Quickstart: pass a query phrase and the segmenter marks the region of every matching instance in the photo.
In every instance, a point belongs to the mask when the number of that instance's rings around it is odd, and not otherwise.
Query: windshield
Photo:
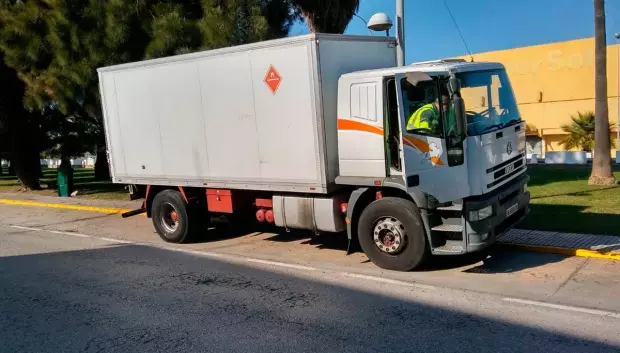
[[[504,69],[487,71],[469,72],[457,74],[461,84],[461,95],[464,101],[467,115],[467,132],[469,136],[484,134],[520,122],[520,116],[509,79]]]

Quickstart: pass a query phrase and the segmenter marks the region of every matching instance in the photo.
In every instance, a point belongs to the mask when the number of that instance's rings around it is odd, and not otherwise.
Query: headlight
[[[480,221],[485,219],[491,217],[493,213],[493,209],[492,204],[488,206],[483,208],[479,210],[471,211],[470,210],[469,217],[470,221]]]

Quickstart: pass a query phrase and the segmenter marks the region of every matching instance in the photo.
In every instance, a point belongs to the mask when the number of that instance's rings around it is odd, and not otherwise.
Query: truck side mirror
[[[467,123],[466,119],[467,119],[465,108],[464,101],[457,93],[453,97],[453,102],[455,118],[456,132],[459,137],[465,136]]]
[[[461,89],[460,85],[460,81],[458,78],[454,77],[450,77],[448,83],[448,88],[450,92],[451,95],[456,95],[454,94],[460,93],[460,89]]]

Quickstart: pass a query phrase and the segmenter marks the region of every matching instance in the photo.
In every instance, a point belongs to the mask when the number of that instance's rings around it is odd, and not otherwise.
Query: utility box
[[[64,166],[66,167],[59,167],[57,170],[57,177],[58,197],[69,197],[72,191],[73,187],[73,168]]]

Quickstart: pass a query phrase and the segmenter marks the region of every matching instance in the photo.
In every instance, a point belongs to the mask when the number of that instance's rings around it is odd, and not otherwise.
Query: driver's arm
[[[433,124],[431,124],[434,119],[433,113],[429,110],[426,110],[421,114],[420,121],[417,127],[415,124],[414,118],[415,112],[409,119],[406,128],[409,132],[410,131],[418,129],[423,129],[430,130],[432,125]]]
[[[426,110],[421,114],[420,121],[420,127],[418,128],[431,130],[438,122],[438,120],[432,110]]]

